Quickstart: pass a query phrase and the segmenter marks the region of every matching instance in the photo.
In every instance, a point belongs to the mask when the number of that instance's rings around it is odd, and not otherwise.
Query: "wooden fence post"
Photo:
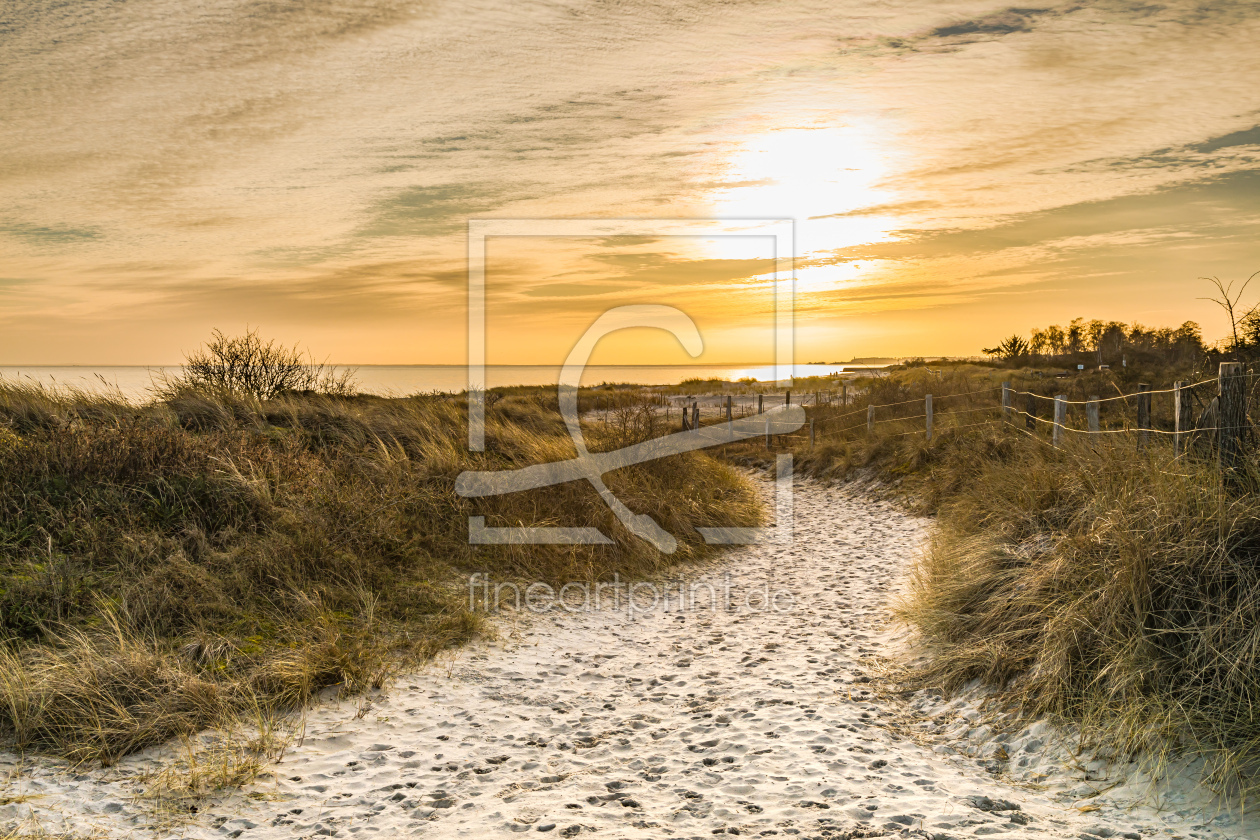
[[[698,401],[693,401],[692,410],[692,430],[698,432],[699,430],[699,412]]]
[[[1186,452],[1190,434],[1194,427],[1192,393],[1189,382],[1184,381],[1177,381],[1174,385],[1174,413],[1175,419],[1174,452],[1175,456],[1180,456]]]
[[[1138,451],[1145,451],[1149,443],[1151,424],[1151,388],[1149,384],[1142,383],[1138,385],[1137,404],[1137,424],[1139,432],[1138,441]]]
[[[1002,382],[1002,394],[1001,399],[1003,420],[1010,423],[1012,410],[1012,395],[1010,382]]]
[[[1219,370],[1219,454],[1223,485],[1228,489],[1236,489],[1241,483],[1242,447],[1246,421],[1246,379],[1243,365],[1239,363],[1221,363]]]
[[[841,405],[848,405],[847,392],[847,384],[841,384]]]
[[[1026,428],[1031,431],[1036,432],[1036,396],[1030,392],[1026,396],[1025,408],[1026,418]]]
[[[933,405],[932,396],[930,393],[925,396],[926,433],[926,439],[929,443],[932,439],[933,429]]]
[[[757,399],[757,413],[759,414],[763,413],[763,402],[764,394],[758,394]]]
[[[867,419],[867,428],[868,434],[873,433],[875,408],[874,404],[868,404]]]
[[[725,411],[728,424],[732,422],[733,418],[732,401],[732,397],[728,395],[725,399]]]
[[[1091,395],[1086,405],[1087,425],[1088,431],[1092,433],[1096,433],[1100,432],[1100,397],[1096,395]]]
[[[1057,395],[1054,399],[1054,415],[1053,438],[1053,445],[1057,448],[1062,445],[1066,428],[1067,400],[1067,395]]]
[[[791,404],[791,394],[790,390],[785,393],[785,405],[790,406]]]

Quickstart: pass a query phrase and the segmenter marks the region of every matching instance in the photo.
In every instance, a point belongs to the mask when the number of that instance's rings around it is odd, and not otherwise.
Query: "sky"
[[[795,355],[798,363],[877,355],[972,355],[1012,333],[1081,316],[1165,326],[1196,319],[1211,339],[1227,330],[1202,275],[1237,281],[1260,269],[1260,20],[1255,2],[1078,2],[1018,7],[989,2],[838,0],[628,0],[405,2],[398,0],[10,0],[0,5],[0,364],[171,364],[219,328],[231,334],[251,327],[341,364],[462,364],[466,357],[468,220],[473,219],[609,219],[674,220],[795,220]],[[558,364],[602,311],[630,303],[681,308],[699,327],[705,350],[694,361],[667,333],[628,329],[601,341],[592,361],[610,364],[771,361],[774,290],[793,280],[774,273],[773,244],[753,222],[727,222],[728,236],[497,237],[486,244],[487,353],[490,363]]]

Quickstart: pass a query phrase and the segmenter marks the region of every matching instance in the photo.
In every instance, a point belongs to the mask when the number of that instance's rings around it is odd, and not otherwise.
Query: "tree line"
[[[1005,339],[995,347],[983,349],[984,353],[998,360],[1013,363],[1045,362],[1050,363],[1098,365],[1119,365],[1135,363],[1156,363],[1182,366],[1196,364],[1212,351],[1203,340],[1201,328],[1196,322],[1188,321],[1177,327],[1148,327],[1136,322],[1128,325],[1118,321],[1088,320],[1076,317],[1067,326],[1055,325],[1032,329],[1028,338],[1015,334]],[[1255,322],[1256,345],[1260,348],[1260,315]]]
[[[1013,364],[1037,362],[1097,365],[1111,365],[1135,362],[1195,367],[1200,364],[1231,360],[1248,363],[1260,362],[1260,302],[1246,309],[1241,302],[1250,283],[1260,275],[1258,271],[1245,280],[1225,282],[1216,277],[1202,277],[1216,292],[1201,299],[1211,301],[1220,307],[1229,320],[1230,333],[1212,346],[1204,343],[1200,326],[1191,320],[1178,327],[1149,328],[1135,322],[1129,325],[1116,321],[1073,319],[1066,328],[1058,325],[1032,329],[1029,338],[1014,333],[994,347],[981,351],[995,360]]]

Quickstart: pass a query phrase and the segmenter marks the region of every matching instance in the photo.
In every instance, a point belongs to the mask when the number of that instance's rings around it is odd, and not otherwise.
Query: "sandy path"
[[[862,663],[894,644],[884,627],[888,597],[927,531],[927,523],[846,490],[799,483],[796,491],[794,543],[734,550],[702,575],[719,591],[730,573],[732,609],[659,610],[631,618],[624,609],[581,612],[551,611],[494,641],[466,649],[456,661],[401,681],[358,720],[354,703],[324,705],[310,712],[305,737],[249,801],[239,795],[213,805],[190,824],[160,832],[195,837],[285,838],[331,836],[491,837],[525,832],[610,838],[710,837],[716,834],[803,837],[1222,837],[1205,816],[1165,814],[1104,804],[1084,815],[1067,800],[1001,780],[992,764],[904,738],[905,705],[874,699]],[[126,798],[127,778],[77,777],[44,768],[28,773],[22,785],[44,798],[0,810],[0,824],[33,808],[50,827],[58,810],[76,825],[133,830],[151,820],[143,804]],[[796,607],[786,611],[747,608],[744,599],[764,586],[793,593]],[[921,696],[912,701],[919,712],[974,718],[973,709]],[[1035,767],[1043,738],[1010,741],[1024,768]]]

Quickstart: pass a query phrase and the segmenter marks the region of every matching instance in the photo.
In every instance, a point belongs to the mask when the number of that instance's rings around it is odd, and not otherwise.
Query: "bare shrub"
[[[202,348],[187,355],[182,375],[169,384],[201,390],[249,396],[259,400],[269,400],[282,393],[307,391],[336,395],[350,395],[353,391],[353,370],[338,371],[324,363],[317,363],[308,351],[304,353],[297,344],[288,347],[273,340],[263,340],[256,330],[249,330],[243,335],[229,337],[216,328],[210,341]]]

